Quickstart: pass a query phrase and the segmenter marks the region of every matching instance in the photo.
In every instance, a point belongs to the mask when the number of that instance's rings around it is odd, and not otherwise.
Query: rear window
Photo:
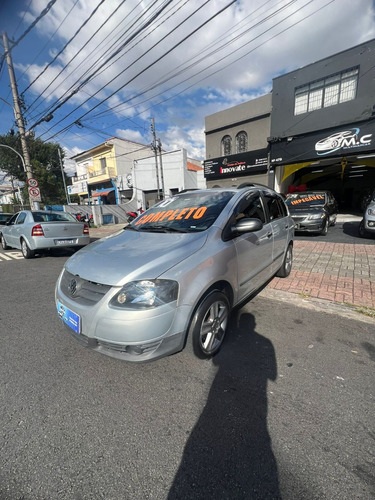
[[[131,223],[132,228],[138,230],[173,231],[190,232],[203,231],[212,225],[234,194],[233,192],[223,191],[216,191],[212,192],[204,191],[191,192],[180,194],[159,203],[140,216]]]
[[[289,194],[285,201],[288,207],[309,206],[320,206],[325,204],[325,194],[319,193],[311,193],[307,194],[299,193]]]
[[[77,222],[77,221],[72,215],[63,212],[59,213],[33,212],[32,214],[35,222]]]
[[[0,214],[0,224],[2,223],[6,223],[12,216],[12,214]]]

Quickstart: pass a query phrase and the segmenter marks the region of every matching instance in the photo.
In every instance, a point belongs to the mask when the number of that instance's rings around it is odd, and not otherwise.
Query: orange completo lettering
[[[141,223],[144,223],[145,222],[144,219],[149,217],[147,216],[143,216],[134,224],[137,225]]]
[[[195,210],[197,210],[198,207],[193,207],[189,209],[186,209],[190,211],[188,213],[185,217],[185,219],[188,219]]]
[[[170,216],[173,212],[172,210],[167,210],[169,211],[166,211],[160,219],[160,221],[161,221]]]
[[[207,209],[207,207],[200,207],[193,216],[194,219],[198,219],[202,217],[206,211]]]
[[[168,219],[169,220],[174,220],[176,215],[180,210],[181,209],[176,209]]]
[[[179,220],[183,218],[182,217],[186,212],[188,209],[186,208],[184,209],[182,209],[180,213],[180,214],[175,218]]]
[[[150,222],[154,222],[159,220],[161,216],[165,213],[165,211],[161,211],[161,212],[154,213],[152,219],[150,219]]]

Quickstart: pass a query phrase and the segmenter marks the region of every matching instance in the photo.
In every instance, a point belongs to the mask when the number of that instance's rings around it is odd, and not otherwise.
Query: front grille
[[[295,223],[298,223],[303,221],[304,219],[305,221],[306,216],[293,216],[292,218]]]
[[[91,306],[99,302],[111,288],[111,286],[97,283],[82,279],[79,275],[74,275],[65,270],[64,271],[61,281],[61,289],[64,294],[72,300],[82,305]]]

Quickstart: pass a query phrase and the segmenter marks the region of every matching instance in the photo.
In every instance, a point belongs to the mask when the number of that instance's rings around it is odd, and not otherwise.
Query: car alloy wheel
[[[190,333],[194,353],[201,359],[210,357],[218,352],[223,342],[226,330],[230,312],[230,305],[227,296],[222,292],[216,291],[207,296],[200,304],[195,314]]]
[[[34,257],[35,253],[34,251],[30,250],[25,240],[23,238],[21,241],[21,249],[23,256],[25,259],[29,259]]]
[[[3,250],[8,250],[10,248],[6,243],[5,239],[3,235],[1,235],[1,243]]]
[[[293,246],[290,244],[287,249],[285,255],[283,263],[281,267],[277,273],[276,276],[282,278],[286,278],[290,273],[292,268],[293,258]]]
[[[328,230],[329,222],[327,218],[324,224],[324,226],[321,232],[322,235],[326,236],[328,232]]]

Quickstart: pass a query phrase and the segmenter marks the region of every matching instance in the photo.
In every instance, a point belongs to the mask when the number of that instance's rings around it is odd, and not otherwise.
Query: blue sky
[[[204,117],[264,94],[272,90],[272,78],[368,40],[375,37],[374,0],[238,0],[229,6],[231,0],[126,0],[56,0],[48,12],[29,30],[32,24],[49,4],[49,0],[0,0],[0,27],[11,40],[18,42],[12,51],[18,87],[25,101],[27,129],[54,111],[50,122],[44,121],[34,127],[36,135],[44,140],[59,142],[68,157],[99,144],[109,137],[116,136],[147,144],[151,143],[151,116],[155,119],[156,131],[166,151],[186,147],[189,156],[204,160]],[[0,99],[0,133],[4,134],[14,125],[13,110]],[[12,104],[7,65],[3,63],[0,74],[0,98]],[[70,163],[66,162],[68,172],[72,173]]]

